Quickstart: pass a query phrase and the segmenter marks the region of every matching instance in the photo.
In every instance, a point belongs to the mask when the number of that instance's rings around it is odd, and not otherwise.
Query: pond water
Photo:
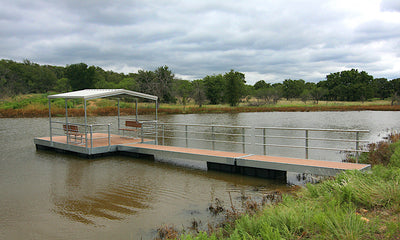
[[[244,195],[255,200],[261,199],[264,193],[273,190],[287,188],[287,183],[283,182],[183,167],[177,165],[121,156],[106,157],[90,160],[49,151],[36,151],[33,141],[34,137],[49,136],[48,121],[45,117],[34,119],[0,119],[0,239],[151,239],[155,236],[157,228],[164,224],[172,224],[179,229],[190,225],[193,220],[199,221],[202,228],[206,228],[209,222],[218,221],[207,210],[210,204],[218,197],[229,208],[231,198],[235,207],[240,208]],[[170,115],[160,117],[160,122],[193,123],[227,125],[242,125],[254,127],[279,127],[361,129],[367,129],[371,132],[361,135],[362,140],[377,141],[387,132],[393,129],[400,130],[400,112],[367,112],[360,112],[258,113]],[[303,152],[283,149],[268,149],[271,155],[302,157]],[[115,127],[115,117],[92,117],[89,121],[102,123],[113,122]],[[325,154],[318,152],[311,156],[324,159]],[[332,155],[326,154],[327,159],[337,157],[337,153]]]

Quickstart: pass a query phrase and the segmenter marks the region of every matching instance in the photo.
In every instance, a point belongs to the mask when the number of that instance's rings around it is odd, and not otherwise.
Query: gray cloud
[[[358,68],[378,77],[394,78],[399,77],[400,67],[400,34],[399,30],[400,14],[398,1],[375,0],[370,4],[360,1],[322,1],[314,0],[292,1],[210,1],[190,1],[178,0],[168,1],[148,0],[144,1],[70,0],[59,1],[41,0],[34,1],[20,0],[0,0],[1,7],[0,12],[0,57],[20,61],[26,58],[38,63],[61,65],[83,62],[110,70],[121,71],[142,69],[151,70],[164,65],[169,66],[177,76],[182,76],[189,79],[197,79],[209,75],[227,72],[231,69],[246,73],[247,82],[252,84],[256,81],[262,79],[273,82],[279,82],[289,78],[296,79],[301,78],[307,81],[319,81],[324,79],[327,74],[351,68]]]

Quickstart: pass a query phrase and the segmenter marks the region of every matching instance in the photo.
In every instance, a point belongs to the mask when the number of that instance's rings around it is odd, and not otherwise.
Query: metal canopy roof
[[[59,98],[72,99],[77,99],[81,98],[86,100],[99,98],[108,97],[119,95],[128,95],[130,96],[143,98],[152,100],[156,100],[159,98],[156,96],[150,95],[138,92],[122,89],[86,89],[82,90],[70,92],[58,94],[48,96],[49,99]]]

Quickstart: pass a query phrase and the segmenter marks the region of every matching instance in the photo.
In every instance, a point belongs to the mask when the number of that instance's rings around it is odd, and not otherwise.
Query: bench
[[[121,128],[118,130],[122,130],[124,135],[124,131],[137,131],[141,130],[142,126],[142,123],[136,121],[128,120],[125,123],[125,127],[127,128]]]
[[[76,143],[78,136],[82,144],[83,136],[84,134],[79,132],[78,126],[74,125],[69,125],[64,124],[63,127],[65,134],[69,136],[69,137],[74,136]],[[68,129],[67,127],[68,126]]]

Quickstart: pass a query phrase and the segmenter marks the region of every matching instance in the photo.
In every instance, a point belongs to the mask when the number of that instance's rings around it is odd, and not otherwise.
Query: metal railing
[[[160,134],[161,141],[161,145],[165,145],[166,139],[172,139],[179,140],[183,141],[185,147],[189,147],[189,143],[194,142],[206,142],[212,150],[217,150],[217,143],[241,145],[243,154],[246,150],[246,145],[250,145],[252,143],[245,139],[251,138],[251,134],[248,133],[251,127],[245,126],[237,126],[215,125],[192,124],[170,123],[158,123]]]
[[[93,146],[93,142],[97,139],[108,139],[108,147],[112,146],[111,145],[111,123],[107,124],[87,124],[87,125],[80,123],[67,122],[59,121],[51,121],[50,136],[50,141],[53,142],[53,136],[66,136],[66,144],[68,145],[72,144],[81,146],[83,145],[92,152]],[[106,133],[106,137],[100,136],[94,137],[94,133]],[[70,127],[72,126],[76,126],[76,129]],[[55,129],[56,133],[53,133]],[[77,141],[80,140],[80,143]],[[72,140],[75,139],[75,141]]]
[[[309,157],[309,149],[320,150],[324,150],[344,152],[354,152],[356,155],[356,161],[358,164],[358,158],[360,153],[365,151],[360,148],[360,143],[365,143],[369,141],[365,140],[360,140],[360,133],[368,133],[370,130],[357,130],[335,129],[327,129],[305,128],[293,128],[271,127],[256,127],[254,131],[262,133],[256,133],[255,136],[256,140],[261,138],[262,143],[255,142],[255,145],[263,146],[263,154],[267,156],[267,146],[274,147],[297,148],[304,148],[305,152],[305,158],[308,159]],[[311,143],[316,142],[334,142],[351,143],[355,143],[354,148],[335,148],[329,147],[311,146]],[[336,133],[343,134],[354,134],[354,139],[344,138],[334,138],[314,137],[310,136],[311,133],[315,133],[318,132]],[[267,139],[286,139],[299,140],[304,141],[303,145],[288,145],[267,143]],[[272,132],[276,131],[283,131],[298,132],[303,133],[303,136],[270,135],[266,134]]]
[[[241,146],[243,154],[251,147],[254,154],[258,151],[256,146],[261,146],[264,155],[268,155],[267,147],[290,148],[304,149],[305,153],[305,158],[308,159],[310,150],[319,150],[341,152],[350,152],[355,153],[357,162],[360,153],[365,151],[361,149],[361,144],[369,142],[366,140],[360,140],[360,134],[370,132],[367,130],[327,129],[305,128],[262,127],[237,126],[217,125],[191,124],[177,123],[158,123],[159,136],[161,145],[165,145],[167,140],[179,140],[181,145],[188,148],[191,142],[193,146],[195,143],[197,148],[201,145],[196,142],[204,142],[203,147],[214,150],[227,150],[216,147],[216,144],[221,143],[228,145],[237,145]],[[350,143],[355,145],[352,147],[340,148],[343,143]],[[334,147],[330,146],[320,146],[324,143],[328,144],[334,142],[338,142]],[[314,133],[328,133],[330,137],[322,137]],[[283,144],[288,141],[296,141],[296,143],[288,144]],[[273,140],[278,141],[278,143],[273,143]]]

